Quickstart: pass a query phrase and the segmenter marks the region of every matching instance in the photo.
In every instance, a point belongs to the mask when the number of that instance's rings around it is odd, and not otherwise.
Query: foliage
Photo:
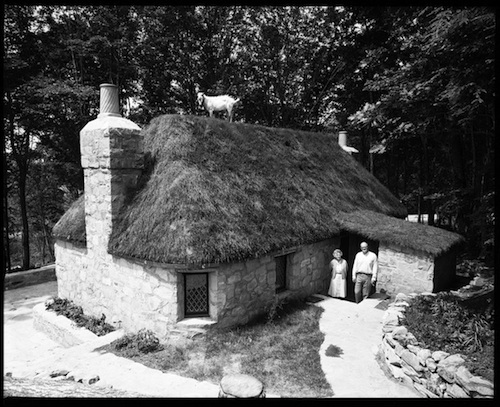
[[[197,89],[210,94],[229,93],[243,100],[235,114],[236,121],[273,126],[335,133],[342,129],[349,130],[349,144],[359,149],[358,160],[398,197],[412,198],[406,202],[412,211],[438,213],[447,227],[466,235],[471,253],[492,258],[494,221],[492,208],[494,185],[495,9],[490,7],[401,7],[315,6],[299,7],[100,5],[8,5],[4,6],[4,153],[5,237],[21,235],[24,269],[31,265],[29,246],[42,238],[53,223],[69,206],[59,194],[46,194],[42,201],[53,209],[45,213],[32,203],[40,200],[48,184],[67,189],[67,196],[78,196],[83,189],[78,131],[98,114],[98,85],[106,81],[119,85],[123,115],[143,126],[162,113],[205,114],[195,103]],[[39,171],[45,171],[47,183],[36,184]],[[42,157],[47,167],[33,164]],[[438,200],[424,198],[442,194]]]
[[[105,322],[106,317],[103,313],[100,318],[84,315],[82,307],[75,305],[71,300],[54,297],[46,303],[46,309],[54,311],[58,315],[62,315],[76,323],[77,327],[84,327],[98,336],[102,336],[115,330],[113,326]]]
[[[449,353],[459,353],[465,355],[467,366],[472,373],[476,372],[491,381],[493,376],[494,322],[494,309],[487,300],[470,308],[462,303],[453,295],[448,292],[438,293],[435,297],[429,296],[418,296],[413,299],[406,311],[404,323],[422,345],[432,350],[442,350]]]
[[[161,351],[163,348],[155,334],[150,330],[146,329],[142,329],[134,334],[128,334],[112,342],[114,349],[123,353],[128,357],[137,355],[141,353],[147,353]]]

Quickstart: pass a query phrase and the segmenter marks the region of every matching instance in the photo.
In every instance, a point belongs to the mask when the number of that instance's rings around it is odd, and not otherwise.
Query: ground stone
[[[457,380],[467,391],[471,392],[475,392],[480,394],[484,396],[493,396],[494,392],[494,387],[492,383],[480,377],[472,375],[465,366],[459,366],[455,373],[456,382]]]
[[[220,383],[220,389],[219,398],[260,398],[265,397],[264,386],[259,380],[251,376],[243,374],[231,374],[223,377]]]

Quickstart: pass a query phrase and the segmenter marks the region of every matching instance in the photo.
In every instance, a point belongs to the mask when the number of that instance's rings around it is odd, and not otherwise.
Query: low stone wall
[[[50,281],[56,281],[55,264],[42,267],[41,268],[24,271],[9,273],[5,275],[4,284],[4,290],[14,289],[32,285],[44,283]]]
[[[116,330],[100,337],[84,327],[78,327],[73,321],[62,315],[57,315],[56,312],[46,309],[46,305],[44,303],[33,306],[33,325],[38,331],[42,332],[55,342],[66,348],[90,343],[96,346],[103,346],[121,337],[125,334],[123,330]]]
[[[401,324],[404,318],[404,314],[408,305],[408,298],[405,294],[399,293],[392,304],[388,308],[383,317],[383,331],[381,347],[382,359],[392,376],[407,385],[412,386],[423,395],[430,398],[492,398],[494,394],[494,384],[481,377],[472,375],[465,366],[465,362],[461,355],[457,354],[452,355],[443,351],[436,351],[432,352],[428,349],[420,347],[416,338],[406,327]],[[411,293],[410,298],[415,295]]]

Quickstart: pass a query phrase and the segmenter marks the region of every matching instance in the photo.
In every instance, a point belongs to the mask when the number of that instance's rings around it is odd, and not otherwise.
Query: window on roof
[[[286,290],[287,274],[287,261],[288,255],[280,256],[275,257],[275,264],[276,280],[275,284],[276,292],[280,292]]]

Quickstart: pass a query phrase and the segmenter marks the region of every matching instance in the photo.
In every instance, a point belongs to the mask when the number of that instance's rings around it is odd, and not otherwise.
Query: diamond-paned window
[[[208,297],[208,273],[186,273],[184,276],[185,298],[185,316],[208,316],[209,312],[208,305],[209,304]]]

